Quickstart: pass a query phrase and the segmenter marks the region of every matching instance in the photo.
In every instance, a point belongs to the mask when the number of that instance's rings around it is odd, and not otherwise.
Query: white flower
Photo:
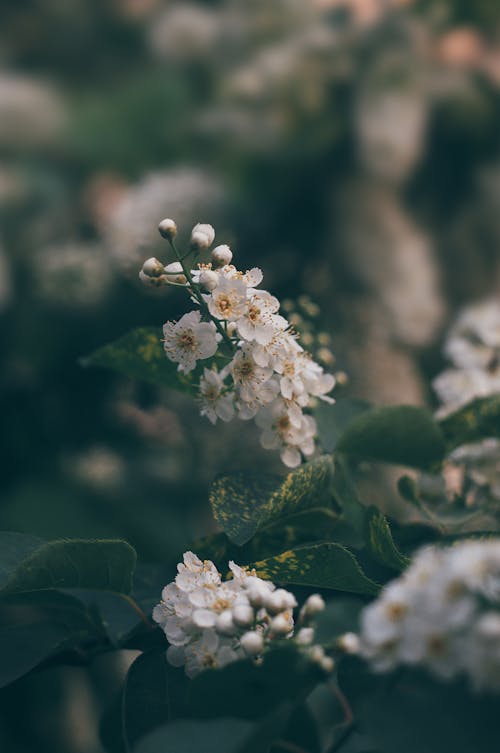
[[[363,610],[361,618],[360,652],[377,671],[388,671],[402,664],[422,665],[444,680],[466,673],[475,688],[500,689],[500,540],[484,540],[463,542],[447,549],[428,548],[417,554],[408,570],[384,589],[377,600]]]
[[[145,270],[159,276],[146,279],[157,284],[176,282],[186,286],[194,303],[199,305],[209,322],[202,321],[200,312],[185,314],[178,323],[164,324],[165,348],[168,357],[179,365],[178,370],[187,374],[196,367],[197,361],[215,355],[219,342],[221,346],[220,357],[227,362],[221,371],[205,369],[199,385],[200,412],[215,424],[218,418],[228,422],[236,414],[242,420],[256,419],[263,432],[260,443],[266,448],[279,450],[283,462],[289,467],[294,467],[314,452],[315,420],[303,411],[312,407],[316,398],[334,402],[328,395],[335,385],[335,378],[329,374],[304,351],[286,318],[279,314],[280,302],[267,291],[257,289],[264,278],[261,269],[254,267],[244,273],[231,264],[232,253],[227,245],[214,248],[211,263],[202,263],[186,277],[180,262],[173,262],[162,270],[156,261],[148,260]],[[210,225],[198,224],[193,229],[191,242],[196,251],[208,248],[214,240],[215,232]],[[318,313],[312,303],[307,299],[301,303]],[[166,233],[170,233],[171,221],[164,221]],[[201,294],[200,287],[208,292]]]
[[[485,397],[500,391],[500,374],[491,374],[479,368],[471,368],[466,370],[454,369],[448,369],[442,372],[433,380],[432,385],[439,398],[443,402],[445,407],[441,410],[441,414],[452,411],[478,397]]]
[[[216,272],[209,269],[201,269],[199,277],[199,283],[205,290],[212,291],[216,288],[219,282],[219,276]]]
[[[496,359],[500,354],[500,304],[495,300],[490,300],[464,309],[451,329],[445,345],[445,353],[456,366],[461,369],[478,368],[485,370],[498,370],[500,366]]]
[[[307,456],[313,454],[315,448],[314,439],[317,429],[315,420],[310,416],[303,414],[297,405],[279,398],[261,410],[256,418],[257,425],[264,430],[261,436],[261,443],[264,448],[280,450],[281,460],[289,467],[297,467],[301,461],[301,453]]]
[[[205,415],[214,425],[219,417],[224,422],[230,421],[234,416],[234,397],[233,393],[224,393],[225,385],[221,376],[217,371],[204,368],[204,376],[200,380],[201,415]]]
[[[259,406],[271,401],[277,394],[277,385],[270,380],[273,373],[272,368],[262,368],[257,365],[251,354],[251,348],[243,346],[236,353],[228,368],[235,385],[238,389],[238,396],[250,413],[249,417],[255,414]],[[240,409],[240,417],[247,417],[244,405]]]
[[[184,666],[187,675],[191,678],[206,668],[221,667],[230,662],[246,657],[259,657],[277,638],[292,638],[294,628],[293,609],[297,604],[294,595],[284,589],[276,589],[273,583],[260,578],[252,571],[240,567],[233,562],[228,564],[234,578],[223,582],[212,561],[202,561],[191,552],[186,552],[174,582],[167,585],[162,592],[162,601],[153,609],[153,618],[163,630],[170,644],[167,653],[167,660],[175,666]],[[295,644],[298,650],[310,651],[314,635],[313,627],[309,626],[300,631]]]
[[[206,249],[213,243],[215,236],[215,230],[211,225],[199,223],[193,228],[191,235],[191,245],[199,250]]]
[[[250,298],[248,299],[246,309],[243,314],[236,322],[239,335],[245,340],[250,341],[254,340],[261,345],[266,345],[270,343],[278,329],[278,322],[283,330],[286,326],[286,321],[281,317],[276,317],[272,316],[279,310],[279,301],[266,291],[254,291]]]
[[[247,284],[240,278],[233,279],[222,276],[221,275],[217,286],[211,295],[205,295],[204,297],[211,315],[220,320],[232,321],[236,321],[245,313],[247,300]]]
[[[170,360],[179,364],[178,370],[185,373],[192,371],[196,366],[196,361],[213,356],[217,350],[216,329],[213,322],[202,322],[200,312],[193,311],[186,314],[177,322],[168,322],[163,326],[164,338],[164,348]]]

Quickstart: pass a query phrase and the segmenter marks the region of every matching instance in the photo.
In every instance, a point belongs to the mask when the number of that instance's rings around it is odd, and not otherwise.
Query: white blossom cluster
[[[167,660],[174,666],[184,666],[186,674],[191,678],[206,668],[217,668],[246,657],[251,657],[258,661],[266,649],[281,639],[293,639],[299,649],[303,651],[326,672],[333,670],[333,661],[319,645],[314,645],[314,629],[310,624],[316,614],[324,609],[324,600],[317,594],[310,596],[301,609],[299,618],[300,628],[295,633],[293,611],[298,604],[292,593],[256,576],[255,572],[240,567],[233,562],[228,563],[233,579],[223,582],[213,562],[208,560],[202,561],[192,552],[185,552],[182,563],[178,564],[176,580],[163,589],[161,602],[153,609],[153,618],[163,630],[170,645],[167,651]]]
[[[363,610],[361,619],[360,652],[376,671],[390,671],[401,665],[423,666],[442,679],[449,679],[462,675],[467,676],[475,690],[500,690],[500,539],[463,542],[449,548],[428,547],[419,552],[408,569],[400,578],[388,584],[377,599]]]
[[[444,405],[440,412],[444,415],[477,397],[483,397],[500,392],[500,303],[495,300],[488,300],[478,304],[465,308],[451,328],[445,344],[444,352],[454,366],[446,370],[436,377],[432,385]]]
[[[474,399],[500,393],[500,304],[495,300],[487,300],[464,309],[452,326],[445,343],[444,353],[453,362],[453,368],[449,368],[435,378],[433,385],[442,403],[437,415],[443,417]],[[484,513],[498,516],[500,496],[500,441],[495,438],[489,438],[458,447],[449,455],[442,476],[422,476],[419,484],[424,497],[438,500],[444,497],[449,501],[459,500],[469,512],[481,509]]]
[[[173,284],[187,287],[198,308],[184,315],[176,322],[167,322],[164,326],[164,346],[167,357],[177,364],[181,373],[188,374],[197,367],[198,361],[216,357],[222,362],[220,368],[213,362],[200,374],[199,393],[202,414],[215,424],[218,419],[228,422],[235,416],[244,420],[253,419],[262,431],[261,443],[264,448],[279,450],[283,463],[289,467],[299,466],[303,456],[310,456],[315,450],[316,421],[304,411],[318,398],[333,402],[327,395],[335,386],[335,378],[329,374],[303,349],[289,321],[279,313],[280,302],[267,291],[258,288],[264,276],[258,267],[242,273],[232,263],[232,253],[228,245],[219,245],[212,250],[210,263],[198,264],[198,270],[189,270],[179,260],[164,267],[157,259],[147,259],[139,275],[145,283],[155,285]],[[192,231],[191,248],[198,252],[207,250],[214,241],[215,233],[211,225],[197,224]],[[172,241],[176,231],[174,220],[164,220],[160,225],[160,234]]]

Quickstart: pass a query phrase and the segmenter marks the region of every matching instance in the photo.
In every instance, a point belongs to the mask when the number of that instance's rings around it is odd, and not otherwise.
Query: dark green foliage
[[[244,544],[263,528],[272,524],[282,523],[289,516],[320,504],[324,499],[333,471],[332,459],[328,456],[324,456],[319,459],[306,464],[288,474],[279,485],[274,479],[261,476],[237,475],[221,477],[214,482],[210,492],[210,501],[214,517],[231,541],[239,545]]]
[[[332,543],[321,543],[289,550],[268,559],[253,563],[258,575],[263,578],[286,584],[306,585],[316,588],[326,588],[353,593],[371,595],[378,593],[379,585],[365,575],[355,557],[349,550],[340,544]]]
[[[360,460],[369,460],[410,466],[425,469],[440,463],[445,453],[445,443],[440,428],[428,411],[412,406],[383,406],[363,413],[352,421],[339,440],[337,446],[337,450]]]
[[[124,335],[113,342],[100,348],[93,353],[82,359],[82,365],[103,367],[117,371],[127,376],[179,390],[190,392],[192,388],[190,378],[179,375],[176,364],[166,358],[161,342],[162,334],[160,329],[153,327],[139,327]]]
[[[280,646],[265,655],[263,662],[259,666],[250,660],[242,660],[228,665],[221,669],[208,670],[201,673],[191,681],[189,692],[193,716],[207,717],[228,715],[251,719],[264,716],[287,700],[292,703],[308,694],[317,683],[325,679],[325,675],[318,666],[309,661],[292,646],[287,645],[282,641]]]
[[[136,562],[136,554],[132,547],[124,541],[104,540],[89,541],[81,540],[41,542],[35,548],[30,536],[26,542],[21,536],[17,537],[14,547],[11,533],[0,533],[0,546],[5,539],[8,547],[6,560],[2,567],[4,578],[0,591],[0,596],[10,594],[58,588],[82,588],[108,590],[127,594],[131,591],[133,574]],[[17,563],[15,556],[16,547],[20,554]],[[3,559],[2,551],[0,547],[0,559]]]
[[[339,675],[340,685],[353,709],[357,729],[371,741],[374,749],[390,753],[442,753],[447,750],[456,753],[490,753],[500,746],[500,726],[498,722],[498,697],[472,693],[465,683],[439,681],[426,674],[408,670],[402,671],[396,675],[372,675],[360,660],[349,659],[342,662]]]
[[[394,542],[389,524],[384,515],[376,507],[370,507],[366,513],[366,539],[368,551],[376,561],[388,568],[399,572],[405,568],[409,563],[409,559],[399,551]]]
[[[490,397],[477,399],[455,412],[440,421],[440,426],[445,437],[448,449],[451,450],[463,444],[490,437],[500,438],[500,396],[496,395]]]

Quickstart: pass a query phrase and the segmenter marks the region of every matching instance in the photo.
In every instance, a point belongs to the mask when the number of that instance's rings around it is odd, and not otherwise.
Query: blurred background
[[[206,487],[218,472],[256,467],[280,473],[279,460],[259,449],[257,433],[249,423],[213,426],[199,419],[197,406],[175,395],[100,371],[81,368],[78,358],[136,326],[178,317],[189,305],[182,292],[145,289],[137,278],[142,261],[153,254],[168,262],[167,245],[156,232],[159,219],[174,217],[185,239],[196,221],[214,224],[218,242],[231,244],[238,268],[262,267],[265,287],[284,300],[300,299],[294,318],[323,333],[318,344],[325,365],[350,377],[343,393],[376,402],[436,405],[429,382],[442,368],[442,334],[460,306],[498,294],[500,283],[500,11],[497,0],[197,0],[3,0],[0,16],[0,208],[1,468],[0,528],[50,537],[125,536],[144,560],[174,562],[187,543],[211,530]],[[0,696],[0,748],[7,753],[100,753],[94,711],[111,692],[117,672],[103,664],[90,670],[54,670],[49,691],[44,677],[27,678]],[[63,708],[64,727],[54,720]],[[24,724],[12,709],[23,708]]]

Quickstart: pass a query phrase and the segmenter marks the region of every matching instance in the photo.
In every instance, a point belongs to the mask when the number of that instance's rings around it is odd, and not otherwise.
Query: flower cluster
[[[437,376],[433,385],[442,403],[437,415],[445,416],[476,398],[489,396],[500,392],[500,304],[493,300],[487,300],[464,309],[452,326],[445,343],[444,353],[454,365]],[[441,476],[425,474],[418,479],[419,490],[423,499],[434,505],[444,502],[453,504],[464,513],[491,515],[498,518],[500,495],[500,441],[494,437],[457,447],[448,457]],[[484,520],[477,520],[478,524],[485,526]]]
[[[444,405],[440,412],[444,414],[455,409],[477,397],[481,397],[500,392],[500,304],[492,299],[464,309],[451,329],[445,344],[445,354],[451,360],[453,367],[442,372],[433,382],[433,386]]]
[[[320,595],[311,595],[300,611],[300,629],[294,634],[293,609],[298,605],[292,593],[256,576],[255,572],[239,567],[233,562],[228,563],[233,579],[224,582],[212,561],[201,561],[193,552],[185,552],[175,580],[163,589],[161,602],[153,609],[153,618],[163,629],[170,644],[166,657],[173,666],[185,666],[186,673],[190,678],[209,667],[222,667],[236,660],[249,657],[259,660],[266,648],[282,639],[293,639],[298,647],[327,672],[333,670],[333,660],[325,654],[321,646],[314,645],[314,630],[310,621],[325,607]]]
[[[450,679],[459,675],[466,675],[475,689],[500,689],[500,539],[462,542],[450,548],[430,547],[420,551],[407,571],[398,579],[390,583],[376,600],[363,610],[361,621],[360,652],[377,671],[389,671],[400,665],[420,665],[444,679]]]
[[[199,397],[202,414],[215,424],[217,420],[230,421],[235,415],[244,420],[254,419],[262,431],[261,442],[264,448],[279,450],[283,462],[290,467],[298,467],[303,456],[310,456],[315,449],[316,422],[305,411],[316,398],[332,401],[327,395],[335,386],[335,378],[324,370],[300,344],[290,322],[279,313],[280,303],[274,296],[258,287],[263,279],[262,271],[255,267],[243,273],[232,264],[232,253],[228,245],[220,245],[212,249],[209,263],[198,263],[198,269],[190,270],[177,250],[174,241],[177,230],[175,223],[167,219],[160,223],[159,232],[169,240],[178,260],[165,266],[156,259],[147,259],[139,276],[146,284],[185,286],[198,308],[184,315],[176,322],[167,322],[164,326],[164,346],[167,357],[177,365],[180,372],[186,374],[195,370],[199,361],[217,357],[221,367],[212,362],[199,373]],[[191,252],[196,255],[209,249],[214,240],[215,232],[209,224],[197,224],[191,233]]]

